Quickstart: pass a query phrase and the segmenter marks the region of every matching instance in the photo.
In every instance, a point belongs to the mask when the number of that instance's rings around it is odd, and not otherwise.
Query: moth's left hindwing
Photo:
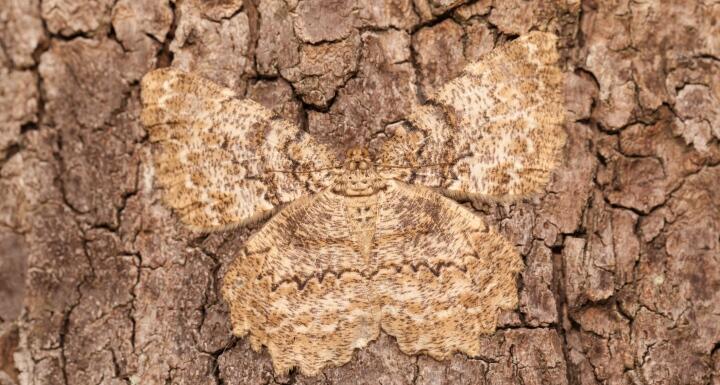
[[[200,77],[170,68],[164,68],[149,73],[142,79],[142,122],[148,130],[151,142],[158,144],[155,160],[157,181],[165,188],[164,201],[178,213],[182,221],[194,230],[209,231],[240,225],[259,219],[280,205],[290,202],[302,195],[317,192],[331,183],[330,169],[332,165],[328,150],[289,122],[277,119],[271,111],[250,100],[237,98],[235,92]]]

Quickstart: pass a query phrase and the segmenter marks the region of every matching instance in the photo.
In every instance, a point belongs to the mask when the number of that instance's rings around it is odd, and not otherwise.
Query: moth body
[[[191,229],[208,233],[271,218],[247,240],[224,277],[221,293],[228,305],[234,334],[248,337],[254,349],[267,348],[277,373],[296,367],[309,376],[328,366],[348,363],[354,351],[378,337],[381,329],[395,337],[401,350],[409,354],[424,353],[441,360],[459,351],[469,355],[480,355],[480,336],[494,332],[500,312],[517,307],[517,276],[524,264],[512,244],[476,215],[450,198],[473,197],[507,201],[543,191],[564,145],[562,85],[555,35],[534,31],[499,48],[472,64],[422,104],[412,106],[402,126],[385,142],[374,161],[366,149],[352,148],[339,166],[331,150],[294,124],[278,118],[271,110],[209,80],[168,67],[148,73],[142,80],[143,122],[155,147],[157,184],[164,188],[164,200]]]

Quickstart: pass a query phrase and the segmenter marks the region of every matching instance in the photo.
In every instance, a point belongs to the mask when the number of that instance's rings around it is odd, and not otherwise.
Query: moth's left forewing
[[[462,131],[469,134],[471,156],[464,158],[453,167],[457,175],[444,187],[451,190],[503,199],[509,199],[526,196],[540,191],[548,181],[552,171],[558,161],[566,136],[563,127],[565,113],[563,95],[563,75],[557,64],[559,57],[556,47],[557,39],[553,34],[534,32],[495,50],[480,62],[469,65],[462,76],[450,82],[435,96],[435,100],[443,106],[449,120]]]
[[[418,141],[421,145],[411,153],[415,164],[402,160],[404,148],[394,145],[391,139],[383,154],[395,154],[387,157],[397,159],[397,166],[411,169],[405,174],[417,176],[401,179],[407,182],[441,188],[450,192],[453,196],[482,197],[500,200],[519,198],[541,191],[559,160],[566,136],[563,127],[564,116],[563,75],[557,64],[559,56],[556,48],[557,38],[549,33],[533,32],[501,47],[484,56],[481,60],[466,67],[462,75],[450,81],[424,104],[415,107],[407,120],[412,132],[421,137]]]

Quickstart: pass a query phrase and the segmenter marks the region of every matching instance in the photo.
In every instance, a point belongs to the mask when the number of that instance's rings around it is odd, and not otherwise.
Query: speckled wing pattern
[[[191,228],[214,229],[244,223],[287,202],[268,222],[249,238],[224,276],[222,294],[229,307],[233,333],[248,337],[254,349],[267,348],[277,372],[286,372],[294,367],[311,376],[328,366],[348,363],[355,349],[364,347],[383,330],[396,338],[403,353],[424,353],[441,360],[456,352],[480,355],[480,336],[494,332],[500,311],[517,307],[517,275],[524,265],[514,246],[463,206],[442,195],[480,195],[507,199],[537,192],[546,183],[565,139],[562,124],[561,78],[553,35],[535,32],[507,44],[467,68],[462,75],[445,86],[425,104],[415,108],[405,129],[399,129],[386,146],[379,162],[372,161],[366,149],[351,149],[341,168],[336,168],[327,151],[307,134],[282,121],[254,102],[237,99],[233,92],[192,75],[168,69],[151,72],[143,81],[143,121],[159,146],[156,175],[166,190],[165,200]]]
[[[254,348],[267,347],[276,371],[285,372],[297,366],[302,373],[314,375],[327,365],[340,365],[349,361],[355,349],[363,347],[378,336],[380,329],[396,337],[401,350],[409,354],[423,352],[442,360],[457,351],[472,355],[480,354],[480,335],[494,332],[498,310],[514,308],[517,304],[516,275],[523,267],[522,261],[512,245],[464,207],[428,189],[391,181],[384,190],[368,197],[346,197],[327,191],[292,204],[272,218],[261,230],[248,240],[240,256],[235,260],[225,276],[223,295],[229,305],[234,334],[242,336],[248,334]],[[363,241],[365,229],[373,229],[372,239],[367,243]]]
[[[566,135],[563,129],[564,103],[562,92],[563,75],[557,65],[558,57],[555,34],[532,32],[500,47],[486,55],[479,61],[468,65],[460,76],[452,80],[428,98],[428,102],[415,107],[408,118],[409,129],[401,131],[388,141],[383,151],[382,162],[386,167],[385,173],[410,183],[442,188],[458,196],[472,197],[478,196],[502,200],[524,197],[537,192],[545,186],[564,146]]]
[[[261,218],[283,204],[291,202],[300,196],[322,190],[331,183],[330,170],[333,166],[328,151],[308,134],[286,121],[276,118],[271,111],[250,100],[237,98],[235,92],[198,76],[170,68],[164,68],[149,73],[142,80],[142,122],[148,130],[150,141],[157,144],[155,176],[165,190],[164,201],[177,212],[184,223],[194,230],[203,231],[215,230],[244,224]]]

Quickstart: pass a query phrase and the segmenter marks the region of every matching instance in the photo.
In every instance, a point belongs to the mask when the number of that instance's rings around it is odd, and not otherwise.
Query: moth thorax
[[[346,159],[340,175],[336,180],[333,190],[335,193],[347,196],[366,196],[374,194],[386,185],[378,173],[366,149],[358,148],[352,148],[347,153]]]
[[[362,255],[365,263],[370,263],[371,251],[373,239],[375,233],[378,214],[378,201],[379,197],[377,193],[376,195],[348,197],[344,200],[346,211],[348,221],[350,225],[351,233],[357,247],[358,252]]]

